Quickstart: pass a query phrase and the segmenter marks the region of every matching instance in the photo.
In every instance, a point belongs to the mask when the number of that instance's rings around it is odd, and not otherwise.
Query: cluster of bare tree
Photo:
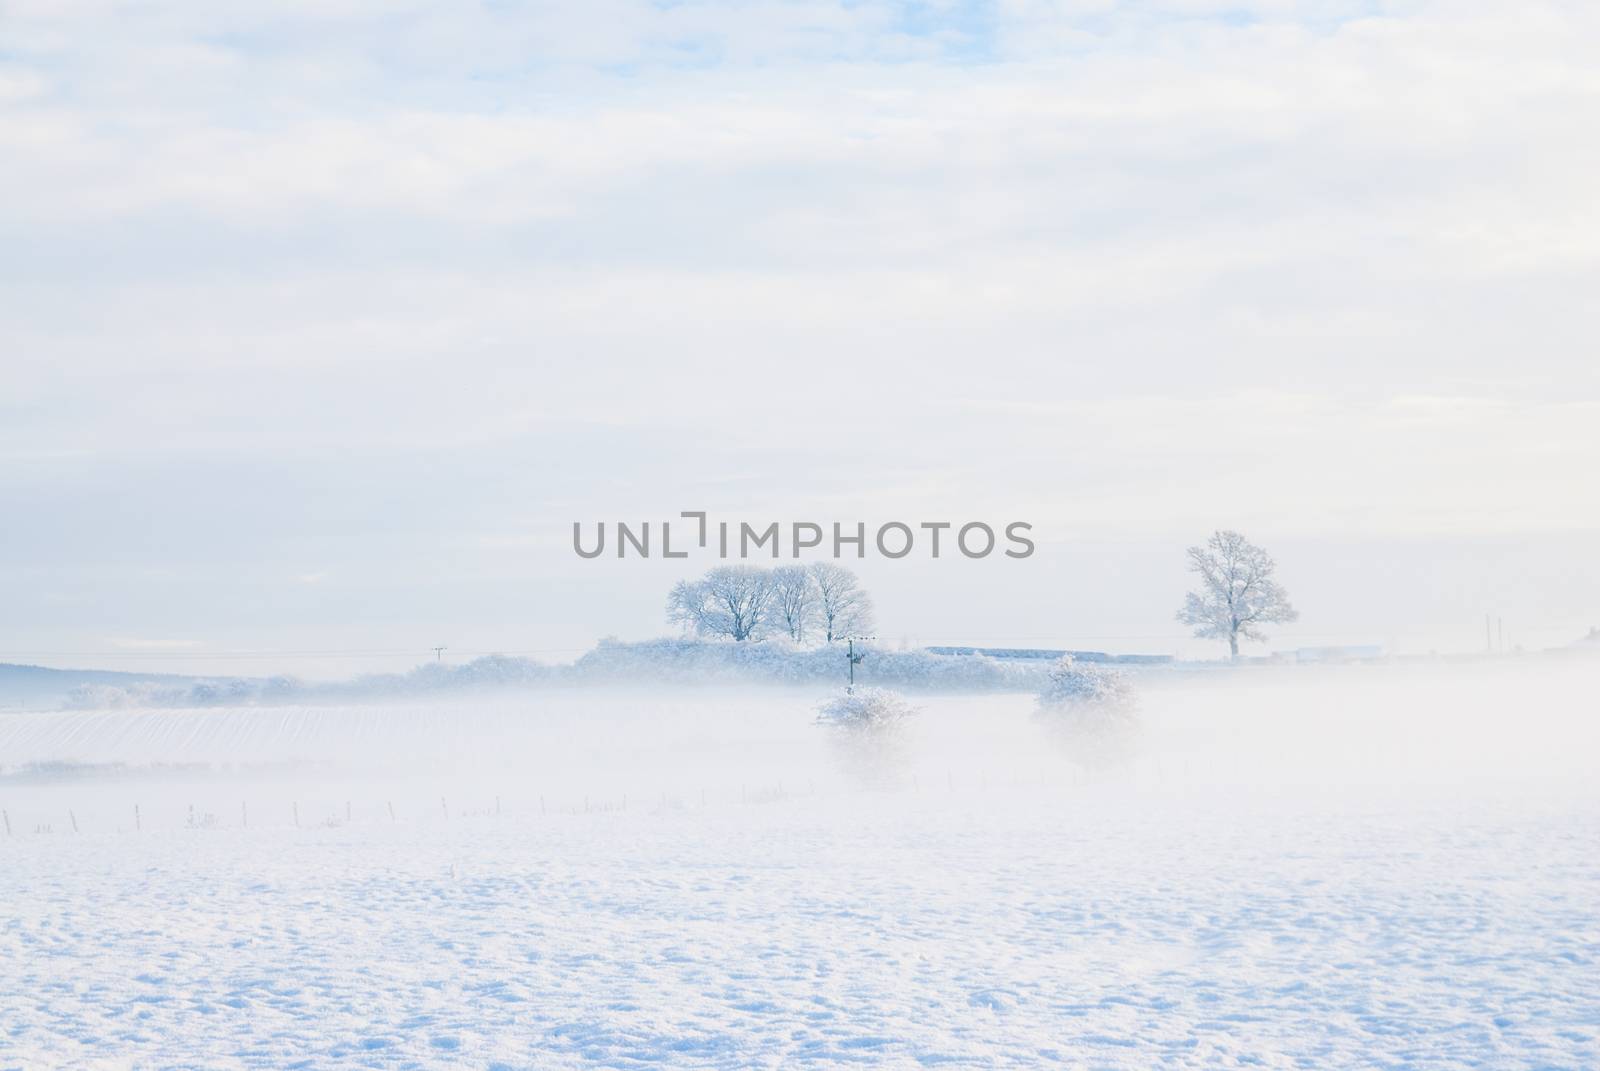
[[[700,635],[728,637],[738,642],[770,635],[785,635],[799,643],[818,635],[828,642],[867,631],[872,627],[872,602],[852,571],[831,561],[766,569],[743,564],[716,567],[697,580],[679,582],[668,595],[667,619]]]
[[[668,595],[667,619],[699,635],[727,637],[738,642],[780,634],[800,643],[817,636],[828,642],[869,631],[873,625],[872,602],[851,570],[830,561],[765,568],[748,565],[727,565],[713,568],[698,580],[679,582]],[[1196,637],[1225,639],[1233,657],[1238,658],[1240,639],[1262,640],[1261,624],[1292,622],[1299,616],[1274,576],[1276,564],[1270,555],[1233,530],[1216,531],[1205,545],[1188,548],[1189,567],[1201,580],[1201,590],[1189,593],[1177,619],[1194,627]]]

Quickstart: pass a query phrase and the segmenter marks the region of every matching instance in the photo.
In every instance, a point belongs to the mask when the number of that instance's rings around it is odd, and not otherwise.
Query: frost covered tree
[[[1189,569],[1201,576],[1201,591],[1188,593],[1183,607],[1176,616],[1180,622],[1193,626],[1195,637],[1227,640],[1232,658],[1238,658],[1240,637],[1257,641],[1265,638],[1258,628],[1259,624],[1293,622],[1298,616],[1282,587],[1273,578],[1276,564],[1270,555],[1233,530],[1215,531],[1205,545],[1188,548]]]
[[[668,619],[704,636],[726,636],[740,642],[760,636],[766,627],[775,589],[771,571],[745,565],[715,567],[697,581],[680,581],[670,592],[667,605]]]
[[[808,571],[815,586],[818,620],[828,642],[866,631],[873,627],[873,612],[871,600],[852,571],[833,562],[820,561],[810,564]]]
[[[808,570],[799,564],[775,568],[771,575],[773,591],[772,602],[772,617],[775,627],[780,625],[790,638],[797,642],[804,642],[807,633],[816,625],[818,603],[815,584]]]

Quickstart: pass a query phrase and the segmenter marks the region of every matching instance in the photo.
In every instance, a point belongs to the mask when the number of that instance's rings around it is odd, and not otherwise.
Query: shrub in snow
[[[1069,654],[1052,663],[1046,673],[1046,682],[1038,697],[1041,708],[1050,707],[1098,706],[1132,709],[1137,703],[1132,689],[1120,673],[1085,663],[1079,663]]]
[[[817,723],[831,733],[835,750],[847,772],[862,782],[880,784],[892,779],[897,768],[902,765],[907,755],[906,724],[917,712],[898,692],[878,688],[860,688],[825,701],[818,707]]]
[[[1105,768],[1127,760],[1135,750],[1140,730],[1136,695],[1126,679],[1115,671],[1075,662],[1071,656],[1064,656],[1050,667],[1045,685],[1038,697],[1035,717],[1076,762],[1088,768]]]
[[[837,729],[859,733],[896,733],[916,711],[899,693],[879,688],[861,688],[852,693],[837,696],[821,704],[818,709],[818,723]]]

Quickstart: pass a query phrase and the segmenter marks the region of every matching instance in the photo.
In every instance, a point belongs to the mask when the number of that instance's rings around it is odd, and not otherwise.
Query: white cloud
[[[469,557],[477,532],[529,533],[530,515],[693,492],[790,515],[892,502],[896,508],[1035,509],[1067,532],[1164,539],[1220,513],[1303,534],[1562,533],[1600,525],[1580,459],[1595,455],[1599,332],[1587,308],[1600,270],[1600,213],[1589,186],[1600,162],[1600,9],[1578,3],[1015,3],[987,8],[805,3],[547,4],[505,9],[363,3],[210,6],[11,3],[0,86],[1,479],[35,493],[47,469],[63,482],[31,523],[81,535],[98,512],[90,489],[131,458],[146,482],[181,481],[197,457],[251,474],[280,463],[312,477],[327,458],[471,454],[474,472],[340,516],[353,546],[415,515],[480,504],[450,535]],[[198,487],[146,544],[91,547],[107,562],[163,557],[184,524],[211,532],[210,487]],[[501,505],[512,471],[574,482]],[[354,572],[405,574],[414,545],[387,558],[369,545]],[[330,591],[353,574],[337,546],[314,553]],[[284,511],[314,514],[322,500],[287,498]],[[292,547],[275,575],[303,578]],[[584,451],[551,450],[568,434],[585,439]]]

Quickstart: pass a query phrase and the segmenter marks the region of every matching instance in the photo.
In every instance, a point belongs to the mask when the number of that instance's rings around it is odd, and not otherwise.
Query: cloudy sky
[[[448,4],[330,0],[215,5],[2,0],[0,36],[0,660],[330,674],[408,665],[433,645],[561,656],[602,636],[662,633],[663,591],[694,564],[580,561],[569,550],[572,521],[656,519],[694,508],[737,519],[1032,521],[1040,550],[1028,561],[863,562],[888,638],[1199,652],[1171,617],[1184,591],[1183,546],[1233,526],[1274,550],[1303,617],[1267,646],[1373,641],[1413,650],[1481,647],[1486,612],[1530,647],[1566,642],[1600,620],[1600,334],[1592,296],[1600,289],[1600,8],[1590,2],[1086,0]]]

